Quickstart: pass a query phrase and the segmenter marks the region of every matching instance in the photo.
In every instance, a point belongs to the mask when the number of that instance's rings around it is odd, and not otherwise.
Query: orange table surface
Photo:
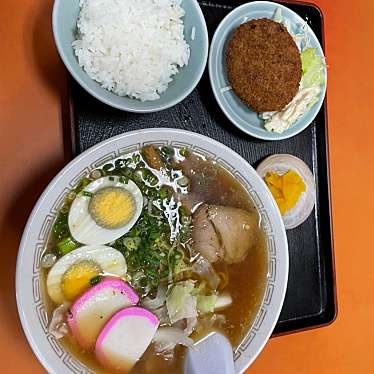
[[[373,348],[374,326],[372,322],[374,314],[374,247],[372,243],[374,203],[372,191],[374,180],[374,122],[372,118],[374,111],[374,0],[317,0],[325,16],[326,52],[329,69],[328,94],[329,137],[336,269],[339,312],[337,320],[329,327],[271,339],[248,372],[253,373],[336,373],[374,373],[374,357]],[[54,46],[51,28],[51,11],[53,0],[1,0],[0,5],[0,32],[1,38],[0,61],[0,269],[0,367],[4,373],[44,372],[29,347],[20,325],[16,309],[14,280],[16,259],[20,237],[28,216],[37,198],[51,178],[64,164],[61,118],[61,94],[65,86],[65,73]]]

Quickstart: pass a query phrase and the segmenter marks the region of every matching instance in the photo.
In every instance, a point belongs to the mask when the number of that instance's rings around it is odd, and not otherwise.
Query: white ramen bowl
[[[275,202],[265,184],[252,167],[240,156],[229,148],[210,138],[191,132],[169,129],[148,129],[126,133],[109,139],[87,150],[68,164],[51,182],[39,199],[32,212],[24,231],[18,255],[16,277],[16,291],[18,310],[23,328],[30,345],[39,360],[49,373],[88,373],[92,372],[66,350],[48,331],[48,321],[42,295],[40,272],[41,256],[46,244],[47,238],[57,213],[70,189],[74,187],[81,178],[92,170],[106,163],[111,159],[138,149],[147,144],[187,147],[214,160],[234,175],[248,191],[261,215],[262,226],[267,238],[268,262],[268,275],[265,295],[255,321],[243,340],[234,353],[235,371],[240,374],[254,361],[268,340],[277,322],[285,296],[288,276],[288,251],[286,234],[280,214]]]

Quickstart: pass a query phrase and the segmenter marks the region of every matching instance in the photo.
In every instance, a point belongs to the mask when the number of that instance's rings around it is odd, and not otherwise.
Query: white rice
[[[73,48],[80,64],[91,78],[100,83],[102,87],[121,96],[127,96],[145,101],[158,99],[161,93],[165,91],[180,67],[188,64],[190,49],[184,38],[184,27],[182,19],[184,12],[180,5],[181,0],[80,0],[81,9],[77,23],[78,33],[77,38],[73,43]]]

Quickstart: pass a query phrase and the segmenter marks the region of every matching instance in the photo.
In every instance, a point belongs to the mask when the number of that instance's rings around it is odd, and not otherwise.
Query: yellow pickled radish
[[[302,193],[306,191],[306,187],[304,182],[302,178],[296,172],[292,170],[288,170],[287,172],[281,175],[271,171],[266,174],[264,179],[274,198],[279,208],[282,215],[283,215],[289,210],[293,208],[297,203]]]

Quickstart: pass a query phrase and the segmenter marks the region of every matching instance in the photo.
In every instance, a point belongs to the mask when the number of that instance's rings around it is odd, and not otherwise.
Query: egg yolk
[[[90,261],[82,261],[72,265],[64,274],[62,278],[62,290],[64,295],[67,300],[73,300],[89,288],[91,285],[90,280],[101,274],[101,269],[99,265],[94,262]]]
[[[113,229],[121,227],[129,222],[134,215],[135,211],[135,202],[131,193],[123,188],[109,187],[100,190],[94,194],[90,201],[89,210],[92,217],[98,225],[109,229]]]
[[[299,175],[295,172],[289,169],[285,174],[281,175],[274,172],[268,172],[264,178],[266,183],[272,194],[275,199],[281,213],[283,215],[288,211],[294,207],[297,203],[301,195],[306,189],[305,183]]]

